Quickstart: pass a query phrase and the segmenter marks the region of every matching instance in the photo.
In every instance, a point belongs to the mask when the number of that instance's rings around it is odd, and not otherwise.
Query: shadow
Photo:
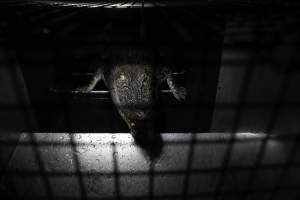
[[[160,133],[155,131],[149,131],[143,133],[141,132],[133,134],[133,138],[134,138],[136,145],[140,147],[152,161],[157,159],[161,155],[163,147],[163,142],[162,137]]]

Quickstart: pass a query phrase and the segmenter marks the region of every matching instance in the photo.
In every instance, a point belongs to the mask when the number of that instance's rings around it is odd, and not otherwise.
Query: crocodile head
[[[139,65],[126,65],[116,66],[112,72],[110,76],[110,89],[112,99],[120,114],[124,120],[127,124],[129,128],[134,135],[140,135],[142,134],[146,136],[151,129],[153,129],[152,125],[153,117],[153,109],[155,101],[155,95],[153,79],[153,73],[151,67],[147,65]]]

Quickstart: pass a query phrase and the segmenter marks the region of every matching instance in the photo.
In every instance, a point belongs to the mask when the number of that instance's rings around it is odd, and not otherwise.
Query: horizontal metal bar
[[[38,176],[42,176],[41,172],[39,171],[28,170],[24,171],[18,170],[6,170],[6,176],[31,176],[29,177]],[[43,175],[50,177],[62,177],[78,175],[76,172],[68,171],[46,171]],[[209,167],[211,168],[193,169],[191,171],[192,174],[213,173],[217,173],[224,169],[221,167]],[[152,175],[179,175],[184,174],[187,172],[184,170],[155,170]],[[149,171],[146,171],[140,170],[133,173],[131,172],[133,171],[121,171],[117,173],[122,176],[149,176]],[[82,177],[83,176],[110,176],[114,174],[112,171],[107,171],[97,172],[91,171],[87,171],[85,172],[81,172]],[[281,168],[285,166],[285,162],[281,164],[269,164],[261,165],[259,169],[262,170],[268,170]],[[250,170],[254,167],[250,166],[231,166],[226,169],[226,170],[232,172]],[[293,165],[295,167],[300,167],[299,163],[294,162]]]

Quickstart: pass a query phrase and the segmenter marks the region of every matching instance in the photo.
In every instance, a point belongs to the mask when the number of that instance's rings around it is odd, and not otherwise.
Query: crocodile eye
[[[124,79],[125,81],[125,77],[122,73],[119,77],[119,79],[123,81]]]

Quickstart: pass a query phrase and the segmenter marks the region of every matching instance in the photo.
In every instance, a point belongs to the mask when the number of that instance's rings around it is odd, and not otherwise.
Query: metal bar
[[[15,170],[6,170],[7,176],[42,176],[39,170],[34,171],[30,170],[23,171]],[[193,169],[190,170],[190,175],[205,174],[209,173],[214,174],[222,171],[223,167],[209,167],[211,168]],[[185,175],[187,170],[183,170],[153,170],[153,176],[170,175]],[[48,177],[65,177],[77,175],[77,172],[63,171],[45,171],[45,175]],[[133,173],[130,171],[121,171],[120,172],[118,168],[118,176],[147,176],[149,177],[149,171],[138,170]],[[90,171],[92,172],[81,172],[81,176],[84,177],[96,175],[106,176],[110,177],[116,173],[107,171],[99,172]],[[281,164],[269,164],[261,165],[259,169],[263,170],[278,169],[282,169],[287,163],[283,163]],[[254,168],[250,166],[232,166],[227,169],[229,173],[230,172],[237,172],[248,171]],[[300,162],[291,163],[296,167],[300,167]],[[216,194],[213,190],[210,194]],[[256,191],[256,189],[252,189],[251,192]],[[273,188],[268,189],[272,192]],[[243,190],[243,192],[247,192],[247,190]],[[107,145],[112,146],[112,143]],[[182,197],[182,195],[179,196]]]
[[[79,184],[81,199],[85,200],[86,198],[87,200],[87,193],[82,173],[80,164],[80,160],[77,154],[76,153],[77,145],[74,137],[74,133],[69,133],[70,140],[69,143],[70,148],[71,146],[72,152],[72,159],[74,163],[75,167],[75,172],[78,183]],[[64,112],[64,117],[67,129],[71,129],[72,125],[70,114],[70,106],[68,103],[68,99],[62,94],[60,94],[63,102]],[[54,66],[60,66],[56,63],[59,63],[60,53],[55,45],[54,48],[56,56],[56,60],[54,60]]]
[[[112,146],[112,150],[113,164],[114,170],[113,174],[115,179],[114,181],[114,185],[116,194],[116,199],[121,199],[120,184],[120,174],[118,166],[118,159],[117,154],[116,145],[117,144],[113,143],[110,145]]]
[[[193,169],[192,168],[194,158],[195,160],[194,156],[196,141],[196,134],[194,133],[192,133],[192,137],[189,146],[189,150],[188,154],[187,167],[186,167],[184,183],[182,197],[183,200],[187,199],[187,198],[189,194],[188,192],[190,184],[190,177],[192,174]]]

